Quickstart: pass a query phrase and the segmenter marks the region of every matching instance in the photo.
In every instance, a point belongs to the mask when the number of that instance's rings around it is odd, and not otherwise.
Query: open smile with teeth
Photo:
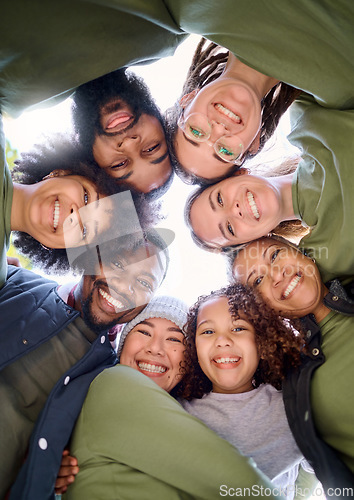
[[[287,298],[291,292],[293,292],[298,285],[300,281],[301,277],[300,275],[296,275],[291,281],[287,288],[286,289],[283,295],[283,298]]]
[[[139,369],[152,373],[165,373],[167,370],[167,368],[162,366],[144,362],[137,362]]]
[[[259,220],[260,216],[253,194],[249,191],[247,191],[247,200],[253,215],[256,220]]]
[[[238,363],[241,359],[241,357],[224,357],[215,359],[213,360],[218,364],[219,364]]]
[[[121,310],[125,309],[125,307],[123,303],[118,300],[114,298],[109,294],[100,288],[98,289],[100,296],[105,300],[112,306],[117,310]]]
[[[232,121],[237,124],[239,124],[242,122],[241,117],[236,114],[226,107],[219,103],[217,103],[216,105],[215,103],[215,108],[221,113],[227,117]]]
[[[57,228],[59,223],[60,211],[60,204],[58,200],[55,200],[53,214],[53,227],[55,232]]]

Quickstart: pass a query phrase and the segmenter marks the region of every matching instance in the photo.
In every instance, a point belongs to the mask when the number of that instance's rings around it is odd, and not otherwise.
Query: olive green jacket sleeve
[[[2,23],[0,43],[0,96],[2,108],[14,116],[27,107],[54,97],[62,97],[79,85],[121,67],[155,60],[172,54],[187,33],[196,33],[225,46],[251,67],[312,94],[321,105],[341,109],[354,108],[354,60],[353,56],[354,38],[354,2],[345,0],[252,0],[252,8],[248,0],[151,0],[31,0],[5,0],[2,4]]]
[[[220,438],[200,421],[187,413],[176,401],[147,377],[130,368],[118,365],[101,373],[92,383],[84,404],[74,432],[70,450],[78,459],[80,470],[73,485],[69,487],[66,499],[133,499],[170,500],[181,498],[208,500],[219,498],[221,493],[238,487],[244,497],[252,497],[257,490],[259,497],[266,487],[271,499],[272,486],[262,473],[258,471],[251,460],[239,454],[232,445]]]
[[[0,114],[0,208],[0,284],[0,288],[3,286],[6,280],[7,270],[7,258],[6,254],[10,244],[11,226],[11,210],[13,194],[13,186],[9,169],[6,160],[6,146],[1,113]]]

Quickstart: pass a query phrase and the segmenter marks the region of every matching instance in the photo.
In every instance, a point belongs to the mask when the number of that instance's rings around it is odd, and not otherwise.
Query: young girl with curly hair
[[[304,465],[301,476],[313,485],[318,481],[299,450],[291,433],[286,417],[281,390],[282,382],[289,368],[298,366],[304,342],[302,334],[289,323],[284,322],[253,290],[242,285],[232,285],[205,296],[201,296],[190,310],[184,329],[189,340],[186,355],[189,368],[185,381],[184,400],[179,401],[187,412],[199,418],[218,434],[236,447],[241,453],[254,459],[258,468],[268,476],[277,487],[283,488],[286,496],[292,498],[300,463]]]

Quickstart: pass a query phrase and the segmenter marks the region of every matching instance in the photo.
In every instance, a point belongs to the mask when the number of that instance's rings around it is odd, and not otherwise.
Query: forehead
[[[221,312],[224,314],[228,312],[228,301],[227,297],[223,295],[224,296],[213,296],[209,298],[204,302],[200,306],[198,312],[198,322],[203,321],[207,319],[214,319],[213,315],[219,313],[217,312]]]
[[[146,325],[154,330],[158,332],[162,332],[166,330],[171,328],[180,330],[180,328],[172,321],[168,319],[157,317],[159,318],[153,317],[155,318],[148,318],[134,327],[133,330],[139,329],[139,328],[142,324]]]

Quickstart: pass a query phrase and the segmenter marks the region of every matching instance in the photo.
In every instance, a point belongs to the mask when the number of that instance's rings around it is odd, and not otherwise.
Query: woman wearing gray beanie
[[[150,378],[162,388],[174,396],[179,395],[182,389],[180,382],[185,372],[183,364],[185,345],[185,336],[182,329],[187,320],[188,306],[177,298],[166,296],[157,296],[151,300],[139,315],[125,325],[120,336],[117,352],[118,358],[120,363],[136,369]]]

